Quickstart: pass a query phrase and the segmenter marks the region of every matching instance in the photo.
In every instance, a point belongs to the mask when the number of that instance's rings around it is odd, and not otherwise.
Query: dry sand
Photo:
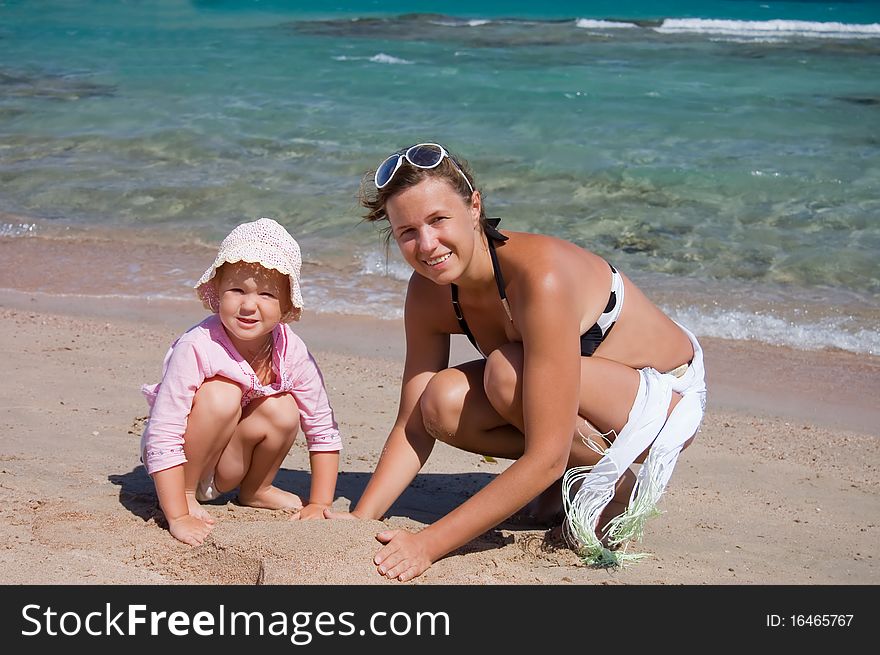
[[[4,365],[0,391],[0,544],[0,584],[74,584],[388,584],[369,562],[378,545],[373,535],[386,526],[416,528],[437,519],[496,476],[509,462],[489,463],[439,443],[427,466],[382,522],[289,522],[286,514],[240,507],[229,493],[209,506],[218,523],[206,544],[195,549],[175,541],[162,526],[152,483],[138,460],[138,441],[146,411],[139,384],[158,379],[163,355],[174,337],[204,316],[197,302],[105,302],[4,290],[0,294],[0,341]],[[806,584],[879,584],[880,493],[880,358],[837,352],[810,352],[705,338],[710,407],[697,441],[682,456],[658,516],[649,525],[641,548],[654,556],[613,572],[588,568],[545,531],[503,524],[435,564],[415,584],[612,584]],[[312,314],[296,326],[322,367],[345,442],[335,508],[348,509],[364,488],[395,414],[403,348],[400,323]],[[280,486],[305,495],[308,489],[308,458],[303,444],[297,441],[276,479]],[[457,343],[453,356],[463,359],[467,349]]]

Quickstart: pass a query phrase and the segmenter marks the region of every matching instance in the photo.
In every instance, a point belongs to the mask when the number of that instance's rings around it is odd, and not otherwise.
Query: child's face
[[[250,342],[258,340],[270,334],[290,307],[289,280],[287,276],[274,269],[267,269],[257,264],[238,262],[224,264],[218,273],[216,281],[218,295],[220,299],[219,314],[222,322],[233,339],[233,343],[238,346],[237,340],[241,342]]]

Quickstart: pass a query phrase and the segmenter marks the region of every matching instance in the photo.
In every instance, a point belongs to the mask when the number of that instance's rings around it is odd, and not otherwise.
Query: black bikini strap
[[[509,320],[513,322],[512,314],[510,308],[509,303],[507,299],[505,287],[506,287],[497,257],[494,241],[490,239],[488,242],[489,246],[489,250],[492,262],[494,275],[501,303]]]
[[[507,241],[509,238],[501,233],[497,228],[502,218],[496,217],[491,218],[486,218],[484,225],[484,232],[490,239],[501,242]]]
[[[459,302],[459,295],[457,285],[451,283],[451,299],[455,314],[459,324],[463,332],[471,343],[478,351],[482,352],[479,347],[463,315]]]
[[[488,246],[492,263],[494,276],[500,299],[503,307],[510,321],[513,322],[512,314],[509,305],[506,294],[506,286],[498,260],[496,249],[495,241],[505,242],[508,238],[499,232],[496,228],[501,218],[486,219],[488,224],[486,230]]]
[[[497,228],[502,219],[494,217],[485,219],[484,229],[487,239],[496,284],[501,301],[508,317],[512,321],[512,317],[506,295],[505,284],[496,253],[495,241],[502,242],[506,241],[510,238],[502,234]],[[481,350],[464,317],[459,301],[459,291],[457,285],[451,283],[451,299],[455,314],[460,327],[472,345],[482,354]]]
[[[494,241],[490,239],[488,242],[488,247],[493,267],[494,276],[499,295],[502,300],[506,300],[505,284],[498,260],[494,243]]]

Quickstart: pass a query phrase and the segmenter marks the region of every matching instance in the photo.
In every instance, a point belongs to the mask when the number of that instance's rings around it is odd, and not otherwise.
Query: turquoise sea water
[[[2,0],[0,9],[0,237],[103,235],[119,241],[213,244],[237,223],[261,216],[275,216],[300,240],[308,266],[304,288],[308,309],[400,316],[406,270],[393,251],[387,259],[377,232],[360,223],[356,195],[361,174],[397,147],[422,140],[440,140],[473,165],[490,213],[501,216],[508,228],[551,233],[584,245],[619,265],[675,316],[703,335],[880,354],[880,2],[712,2],[346,2],[218,1]],[[184,296],[207,263],[196,258],[149,280],[113,279],[107,293]]]

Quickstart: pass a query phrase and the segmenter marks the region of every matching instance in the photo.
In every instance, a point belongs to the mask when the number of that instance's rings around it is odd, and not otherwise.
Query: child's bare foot
[[[185,515],[178,518],[169,520],[169,532],[178,540],[189,545],[194,546],[201,545],[205,540],[207,536],[213,529],[213,525],[207,523],[201,519],[191,515]]]
[[[186,497],[189,515],[202,521],[209,525],[213,525],[215,520],[208,511],[204,509],[196,499],[194,493],[187,492]]]
[[[292,510],[301,510],[304,504],[298,495],[285,491],[274,486],[270,486],[257,490],[253,495],[245,495],[240,492],[238,498],[239,502],[243,505],[257,508],[277,510],[289,509]]]

